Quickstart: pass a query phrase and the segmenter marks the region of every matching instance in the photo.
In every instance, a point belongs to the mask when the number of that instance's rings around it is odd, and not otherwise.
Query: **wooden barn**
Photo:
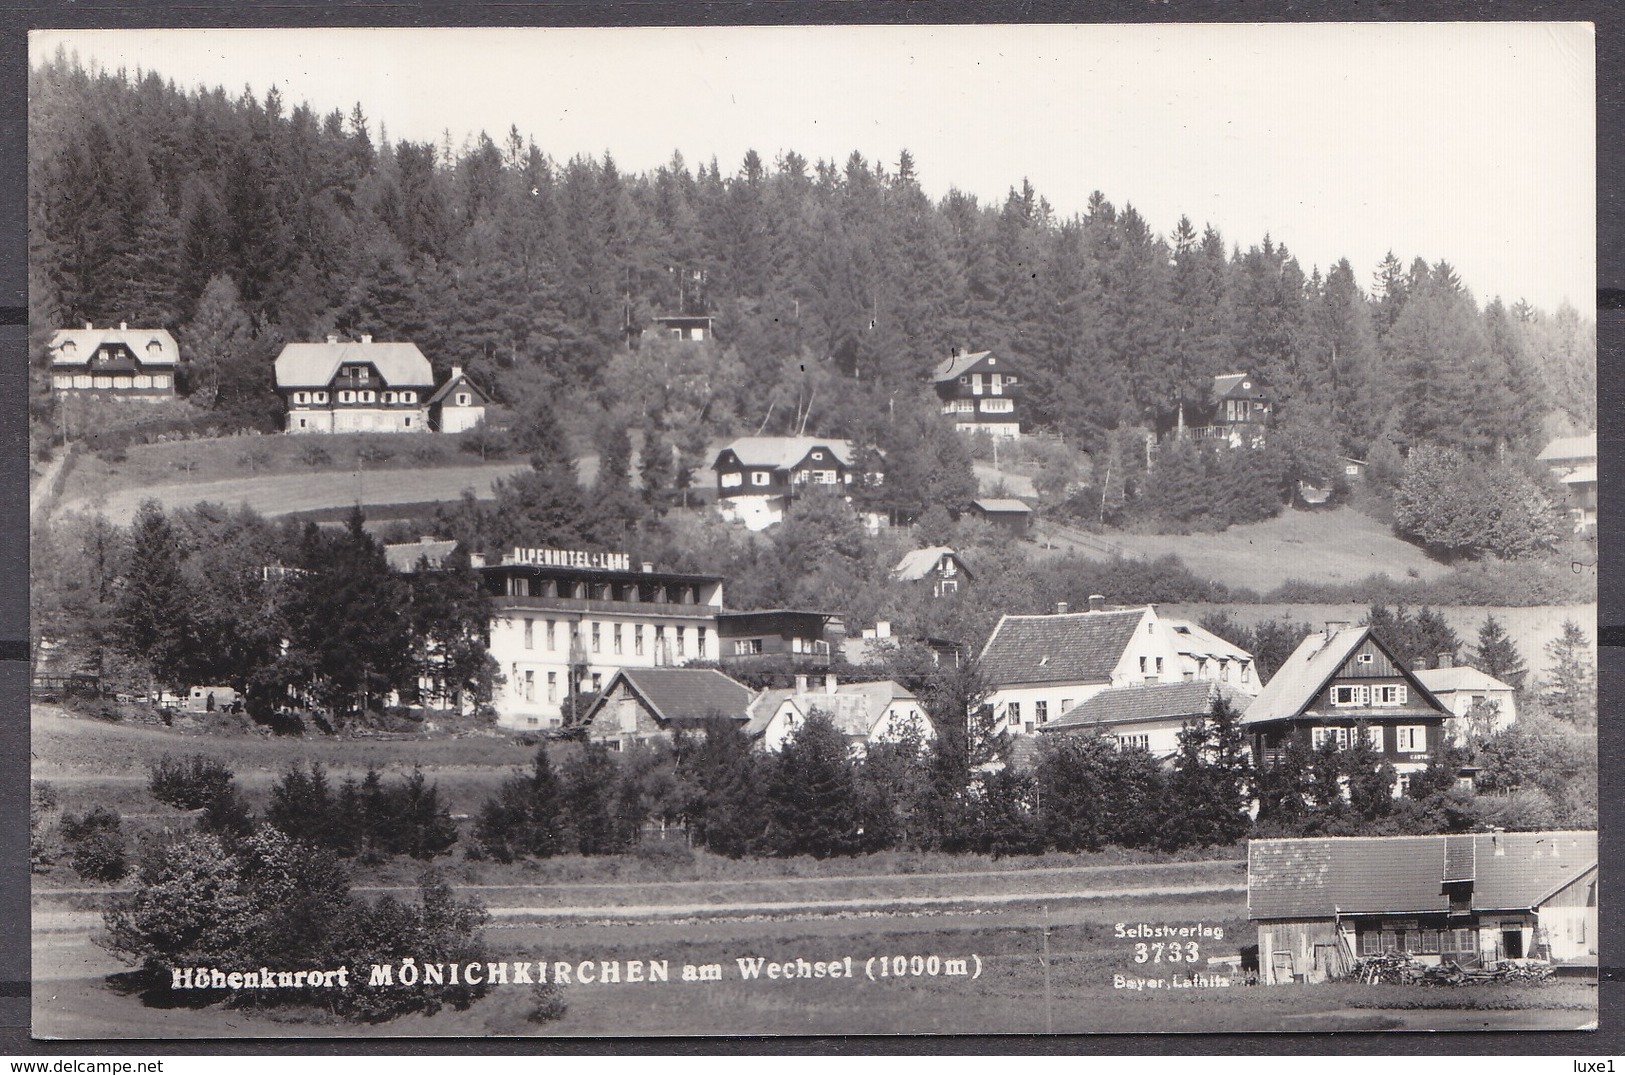
[[[1467,969],[1494,966],[1511,959],[1595,966],[1597,950],[1597,839],[1595,831],[1495,832],[1473,834],[1384,837],[1343,837],[1252,840],[1248,852],[1248,918],[1257,923],[1260,973],[1265,984],[1316,982],[1344,974],[1356,959],[1399,954],[1428,966],[1450,962]]]

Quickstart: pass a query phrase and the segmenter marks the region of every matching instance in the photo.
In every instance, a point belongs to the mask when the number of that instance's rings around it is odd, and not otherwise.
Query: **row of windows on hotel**
[[[380,402],[378,393],[371,390],[338,390],[336,400],[340,403],[369,403]],[[418,402],[418,393],[413,390],[387,390],[381,393],[381,402],[385,404],[414,404]],[[294,393],[294,403],[321,405],[329,403],[330,393],[324,390],[300,391]]]
[[[506,584],[506,596],[543,598],[590,599],[613,602],[632,602],[691,605],[700,603],[700,588],[696,585],[677,583],[668,584],[642,582],[628,583],[594,582],[533,578],[521,575],[509,575]]]
[[[792,482],[799,484],[835,485],[840,483],[837,471],[828,469],[799,470],[792,473]],[[751,486],[769,486],[772,482],[773,472],[769,470],[754,470],[749,472]],[[744,485],[744,474],[740,472],[728,472],[721,475],[720,485],[725,488],[738,487]],[[849,472],[845,477],[846,484],[851,484],[852,476]]]
[[[58,374],[53,377],[54,387],[58,389],[169,389],[171,385],[171,376],[167,374],[136,374],[132,375],[96,374]]]
[[[625,655],[625,624],[612,622],[610,636],[611,652],[616,655]],[[679,659],[687,659],[687,627],[679,625],[674,627],[672,634],[675,643],[674,656]],[[558,645],[557,630],[558,621],[549,619],[544,621],[544,649],[557,652]],[[603,623],[589,622],[590,653],[603,653]],[[633,656],[645,655],[645,624],[632,624]],[[695,657],[703,659],[707,658],[708,634],[706,627],[695,627]],[[535,650],[535,619],[527,616],[523,621],[523,649]],[[654,655],[662,654],[668,638],[665,625],[655,625],[653,629]],[[572,641],[579,639],[579,629],[572,622]]]

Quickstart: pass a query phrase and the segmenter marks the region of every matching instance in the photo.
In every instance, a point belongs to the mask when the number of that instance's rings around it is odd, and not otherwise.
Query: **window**
[[[533,635],[534,621],[531,617],[526,617],[523,622],[523,648],[529,650],[534,648],[534,640]]]
[[[369,370],[365,368],[357,368],[355,371],[357,382],[364,384],[369,383],[370,375]]]
[[[1425,930],[1419,930],[1416,936],[1416,946],[1414,950],[1421,954],[1438,954],[1441,950],[1441,936],[1439,930]]]
[[[623,636],[623,625],[619,623],[615,623],[612,629],[612,641],[613,651],[616,655],[620,655],[624,653]]]
[[[675,631],[676,645],[676,654],[678,658],[684,658],[686,655],[686,632],[684,627],[678,626]]]
[[[811,458],[815,461],[822,461],[824,457],[824,452],[816,450],[811,453]]]
[[[656,625],[654,633],[654,656],[657,664],[663,663],[667,659],[665,629],[663,625]]]
[[[87,374],[74,375],[73,381],[75,388],[84,389],[92,388],[93,381],[92,377]]]
[[[948,579],[940,582],[940,593],[950,593],[957,592],[958,588],[958,580]]]
[[[1350,741],[1350,729],[1343,727],[1319,727],[1311,730],[1311,742],[1312,748],[1318,750],[1322,748],[1324,743],[1328,741],[1335,743],[1336,749],[1341,750],[1348,748]]]
[[[1218,663],[1219,669],[1219,677],[1221,681],[1228,682],[1230,669],[1229,668],[1230,662],[1226,659],[1220,659]]]
[[[762,639],[741,639],[734,642],[734,655],[754,655],[762,653]]]
[[[547,700],[554,703],[557,699],[557,671],[549,671],[547,674]]]
[[[404,427],[410,428],[412,422],[412,418],[408,416],[404,418]]]
[[[1362,685],[1347,685],[1332,687],[1332,706],[1353,706],[1368,705],[1370,701],[1370,687]]]
[[[1362,652],[1357,657],[1357,663],[1364,664],[1370,664],[1374,663],[1374,655],[1370,652]]]
[[[707,650],[707,629],[704,627],[697,627],[697,634],[696,655],[703,660],[706,656]]]
[[[1035,719],[1038,724],[1043,724],[1048,722],[1048,708],[1047,701],[1035,701]]]
[[[393,391],[385,391],[382,395],[382,402],[389,404],[395,403],[397,394]]]
[[[597,653],[602,653],[601,638],[601,624],[594,622],[591,626],[591,638],[592,652]]]
[[[1060,711],[1062,716],[1073,708],[1073,699],[1069,698],[1063,698],[1061,702]]]
[[[307,404],[309,399],[309,394],[302,391],[295,393],[295,402],[299,404]]]
[[[766,471],[751,471],[751,483],[755,486],[766,486],[770,484],[771,478],[770,472]]]
[[[634,626],[634,654],[641,657],[644,653],[644,626],[640,624]]]
[[[1250,676],[1250,662],[1243,661],[1240,665],[1240,681],[1245,684],[1249,682]]]
[[[596,672],[591,674],[591,688],[594,693],[600,693],[602,688],[602,674]]]
[[[534,702],[535,698],[535,674],[533,669],[526,669],[524,673],[523,686],[523,699],[527,702]]]
[[[546,647],[549,651],[553,651],[556,647],[556,621],[550,619],[546,621]]]
[[[1424,753],[1427,749],[1425,726],[1402,726],[1395,729],[1396,735],[1396,749],[1402,753]]]
[[[1162,673],[1164,665],[1164,658],[1160,656],[1155,658],[1155,670],[1159,675]]]
[[[311,394],[313,402],[317,404],[325,404],[330,400],[327,391],[318,391]]]
[[[341,403],[350,403],[354,402],[355,396],[355,392],[348,390],[341,390],[338,394],[338,401]]]
[[[1381,932],[1374,929],[1359,932],[1360,952],[1362,956],[1371,956],[1381,954]]]
[[[1007,705],[1007,711],[1008,723],[1012,726],[1016,726],[1020,724],[1021,720],[1020,712],[1021,708],[1019,702],[1009,702]]]
[[[417,402],[417,393],[414,391],[404,391],[400,394],[400,398],[403,403],[413,404]]]
[[[455,396],[455,402],[457,406],[471,406],[472,398],[469,393],[457,393]]]
[[[1114,737],[1120,748],[1127,749],[1149,749],[1149,734],[1136,734],[1134,735],[1120,735]]]
[[[155,388],[166,389],[170,387],[170,377],[167,375],[154,375],[153,380],[153,384]]]
[[[720,475],[719,483],[722,488],[734,488],[742,485],[743,475],[737,472],[727,472]]]
[[[980,410],[984,413],[1013,413],[1013,401],[1007,398],[996,399],[988,398],[981,401]]]
[[[1443,949],[1446,953],[1477,953],[1479,945],[1477,927],[1469,927],[1443,931],[1442,937]]]
[[[369,390],[358,392],[359,401],[363,403],[371,403],[375,401],[375,393]]]
[[[1146,673],[1148,669],[1148,657],[1141,655],[1138,660],[1139,662],[1139,670],[1142,675]]]
[[[1374,704],[1382,706],[1398,706],[1407,703],[1408,689],[1406,685],[1383,685],[1374,688]]]
[[[837,475],[835,470],[813,470],[811,473],[811,483],[829,485],[837,484]]]
[[[299,428],[303,429],[307,427],[307,422],[305,418],[299,418]]]

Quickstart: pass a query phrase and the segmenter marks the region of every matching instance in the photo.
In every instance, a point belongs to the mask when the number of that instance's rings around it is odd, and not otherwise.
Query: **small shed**
[[[456,434],[474,428],[486,420],[488,397],[465,373],[460,366],[452,366],[448,380],[430,397],[428,403],[431,428],[440,433]]]
[[[972,501],[972,510],[975,515],[993,525],[1019,536],[1025,536],[1031,527],[1032,508],[1022,500],[1011,498],[983,498]]]
[[[190,688],[184,703],[184,709],[193,712],[212,712],[229,710],[239,701],[239,694],[233,687],[219,685],[199,685]]]

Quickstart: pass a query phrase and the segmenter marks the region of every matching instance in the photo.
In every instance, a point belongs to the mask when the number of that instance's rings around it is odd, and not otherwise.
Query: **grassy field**
[[[1448,574],[1450,568],[1427,557],[1419,548],[1397,538],[1386,525],[1347,506],[1330,511],[1289,510],[1270,520],[1230,528],[1220,533],[1200,533],[1191,535],[1112,533],[1101,535],[1136,557],[1178,556],[1195,574],[1234,587],[1265,593],[1292,579],[1311,579],[1325,584],[1354,583],[1379,574],[1398,580],[1410,579],[1431,580]],[[1068,540],[1064,532],[1047,532],[1041,527],[1036,535],[1040,541],[1048,540],[1057,552],[1073,551],[1096,560],[1110,557],[1097,543]]]

